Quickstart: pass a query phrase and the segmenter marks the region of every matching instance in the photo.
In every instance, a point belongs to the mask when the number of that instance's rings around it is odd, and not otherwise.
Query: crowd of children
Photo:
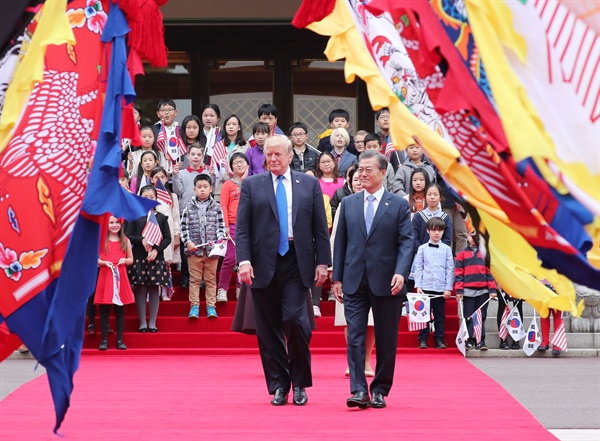
[[[227,302],[230,283],[236,265],[235,254],[236,219],[242,181],[247,177],[266,171],[263,146],[267,137],[284,132],[277,126],[278,110],[272,103],[260,106],[250,140],[245,139],[241,119],[235,114],[228,115],[218,127],[221,115],[217,104],[205,104],[199,116],[189,115],[178,125],[176,103],[172,100],[160,100],[157,109],[158,122],[153,125],[140,125],[141,146],[123,143],[123,172],[119,183],[132,192],[161,203],[147,215],[126,224],[112,216],[109,221],[107,240],[99,249],[99,274],[96,294],[90,298],[90,308],[100,304],[101,350],[107,349],[108,317],[110,305],[114,305],[116,319],[117,349],[126,349],[123,339],[123,304],[136,302],[140,332],[158,333],[157,318],[160,300],[169,301],[173,292],[172,264],[181,268],[181,287],[189,289],[190,319],[200,318],[200,287],[205,288],[207,318],[218,318],[217,303]],[[350,115],[345,109],[334,109],[329,116],[329,128],[321,134],[316,148],[310,145],[308,126],[302,122],[292,124],[288,133],[293,149],[291,168],[295,171],[314,175],[319,181],[325,199],[330,228],[341,200],[355,191],[353,178],[361,153],[366,150],[378,150],[390,160],[384,183],[387,190],[404,197],[409,204],[413,226],[413,267],[407,284],[409,291],[429,295],[432,315],[434,347],[442,349],[447,347],[444,337],[445,303],[453,291],[464,304],[464,317],[470,317],[482,304],[483,320],[487,314],[487,298],[496,296],[496,285],[464,222],[445,183],[418,143],[407,146],[405,150],[396,150],[391,142],[389,109],[382,109],[374,115],[378,133],[358,130],[353,138],[349,133]],[[485,349],[485,330],[477,343],[474,339],[473,326],[469,319],[467,349]],[[223,240],[228,243],[219,272],[219,258],[212,249]],[[418,333],[418,347],[425,349],[430,332],[429,325]],[[320,317],[321,292],[317,289],[313,296],[314,315]],[[217,142],[226,149],[226,156],[217,160],[215,154]],[[95,331],[92,311],[89,332]],[[500,348],[509,348],[507,341],[502,339]],[[236,284],[236,297],[240,291],[239,280]],[[151,238],[149,224],[155,224]],[[518,342],[513,342],[512,348],[519,348]]]

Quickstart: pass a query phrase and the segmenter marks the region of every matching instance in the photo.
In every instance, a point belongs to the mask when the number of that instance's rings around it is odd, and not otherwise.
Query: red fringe
[[[141,20],[140,13],[140,0],[119,0],[119,7],[124,13],[127,19],[128,25],[129,23],[130,29],[136,23]]]
[[[168,0],[132,0],[139,3],[139,19],[130,24],[131,30],[129,36],[130,46],[138,51],[139,55],[148,61],[153,67],[164,67],[168,65],[167,55],[168,51],[164,41],[164,36],[165,32],[163,22],[163,16],[158,7],[166,4]]]
[[[292,22],[293,25],[298,28],[305,28],[311,23],[320,21],[332,13],[335,7],[336,0],[303,0]]]

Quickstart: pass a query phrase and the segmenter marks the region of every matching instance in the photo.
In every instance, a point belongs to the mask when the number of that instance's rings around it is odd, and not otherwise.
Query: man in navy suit
[[[236,253],[241,281],[252,286],[252,297],[255,311],[256,327],[260,353],[269,393],[274,396],[271,402],[274,406],[287,404],[287,396],[292,383],[294,389],[293,402],[297,405],[303,405],[307,403],[306,387],[312,386],[311,363],[309,344],[312,334],[308,313],[307,303],[308,290],[315,282],[320,286],[327,277],[327,268],[331,261],[329,237],[322,192],[318,182],[314,177],[292,171],[290,165],[293,155],[292,143],[285,136],[278,135],[267,138],[264,149],[268,172],[249,177],[243,181],[236,225]]]
[[[384,155],[376,151],[366,151],[361,154],[357,172],[364,191],[354,194],[343,199],[338,212],[339,220],[334,244],[333,291],[338,301],[343,302],[347,326],[347,352],[350,375],[350,390],[353,396],[347,400],[347,406],[363,408],[371,407],[382,408],[386,406],[385,399],[392,386],[395,364],[399,324],[403,303],[406,299],[405,280],[409,273],[412,259],[412,225],[408,203],[402,198],[385,190],[383,184],[387,169],[387,161]],[[371,399],[369,395],[364,368],[367,320],[370,307],[373,312],[377,353],[375,376],[370,386]]]

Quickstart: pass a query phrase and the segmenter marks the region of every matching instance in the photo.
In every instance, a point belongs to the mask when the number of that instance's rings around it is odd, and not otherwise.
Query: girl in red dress
[[[114,305],[116,320],[116,329],[117,337],[116,348],[120,350],[127,350],[126,345],[122,342],[124,326],[124,304],[134,303],[134,298],[128,278],[126,266],[133,264],[133,259],[131,243],[125,235],[121,221],[114,216],[110,216],[108,226],[108,232],[105,244],[101,246],[98,261],[99,270],[94,303],[100,305],[100,323],[102,339],[98,350],[108,350],[107,340],[108,326],[108,321],[111,305]]]

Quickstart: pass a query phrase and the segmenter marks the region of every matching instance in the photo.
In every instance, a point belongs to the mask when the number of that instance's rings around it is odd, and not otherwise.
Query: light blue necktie
[[[366,228],[367,234],[369,234],[372,224],[375,210],[374,209],[374,204],[375,198],[372,194],[366,197],[368,202],[367,205],[365,218]]]
[[[286,190],[283,184],[284,175],[282,175],[277,177],[278,181],[276,192],[276,199],[280,230],[278,252],[281,256],[285,255],[289,250],[288,221],[288,211]]]

